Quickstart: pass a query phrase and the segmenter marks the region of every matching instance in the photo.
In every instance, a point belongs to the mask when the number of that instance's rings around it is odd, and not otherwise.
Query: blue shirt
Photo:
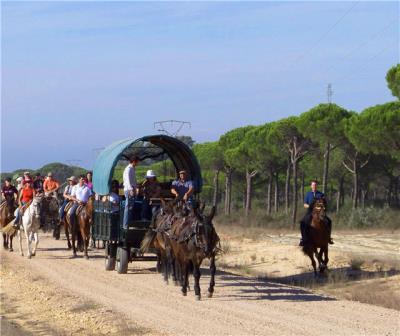
[[[193,187],[193,182],[190,180],[183,182],[180,180],[176,180],[172,182],[172,189],[174,189],[178,194],[180,198],[184,198],[182,197],[189,191],[190,187]]]
[[[314,199],[319,199],[324,197],[324,194],[322,192],[318,191],[317,190],[314,194],[312,191],[309,191],[306,195],[304,201],[305,204],[311,205]]]

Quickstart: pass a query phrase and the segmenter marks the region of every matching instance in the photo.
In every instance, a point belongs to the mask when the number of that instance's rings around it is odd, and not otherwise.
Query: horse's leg
[[[27,248],[28,252],[27,257],[28,258],[30,259],[32,255],[31,250],[30,233],[30,231],[28,234],[28,231],[26,227],[24,227],[24,230],[27,243]]]
[[[24,229],[20,228],[18,231],[19,244],[20,248],[20,255],[23,256],[24,256],[22,245],[22,230]]]
[[[84,221],[80,222],[80,232],[82,237],[82,241],[84,250],[84,257],[87,259],[89,259],[88,254],[88,248],[90,240],[90,230],[89,232],[85,232],[89,230],[85,230],[85,223],[81,223]]]
[[[36,250],[39,242],[38,233],[39,232],[34,232],[36,233],[33,233],[34,240],[35,242],[32,252],[32,256],[35,256],[36,254]]]
[[[69,229],[69,225],[66,219],[64,219],[64,229],[67,240],[67,245],[68,249],[71,249],[72,246],[70,240]]]
[[[194,287],[196,300],[200,300],[201,298],[201,294],[200,285],[199,283],[201,274],[200,269],[200,265],[196,263],[193,263],[193,269],[194,283]]]
[[[213,295],[215,283],[216,266],[215,263],[215,255],[213,254],[210,260],[210,275],[211,275],[209,287],[208,292],[208,296],[210,299]]]
[[[10,234],[12,235],[7,235],[9,238],[9,251],[12,252],[13,252],[13,248],[12,243],[14,235],[15,234]]]
[[[76,247],[76,235],[77,237],[76,230],[76,223],[75,223],[71,225],[71,237],[72,243],[73,257],[75,257],[77,256]]]
[[[181,265],[181,269],[183,274],[184,274],[182,278],[182,292],[183,296],[186,296],[187,294],[188,276],[188,267],[187,262],[182,262]]]
[[[312,265],[314,270],[314,275],[317,276],[317,270],[316,263],[314,257],[314,251],[310,251],[307,253],[309,257],[311,260]]]
[[[8,249],[8,235],[4,233],[3,234],[3,245],[4,249]]]

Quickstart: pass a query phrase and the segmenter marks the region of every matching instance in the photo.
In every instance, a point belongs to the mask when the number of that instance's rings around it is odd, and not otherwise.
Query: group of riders
[[[125,197],[125,203],[123,223],[123,228],[127,228],[130,220],[132,219],[135,202],[140,200],[142,205],[140,210],[140,214],[135,214],[143,219],[151,219],[156,208],[152,203],[152,199],[160,198],[162,192],[162,188],[153,169],[146,172],[145,180],[141,183],[137,183],[135,167],[139,164],[140,158],[133,155],[123,173],[123,181],[122,186],[117,179],[111,182],[110,193],[101,200],[110,202],[112,212],[119,212],[122,198]],[[43,196],[47,198],[53,198],[57,199],[57,193],[61,185],[53,176],[53,172],[49,172],[44,179],[40,173],[36,173],[33,179],[30,172],[26,171],[23,176],[16,179],[17,185],[14,186],[10,178],[6,178],[1,189],[2,198],[12,210],[16,208],[14,221],[13,225],[18,228],[24,211],[32,201],[35,196]],[[59,208],[59,218],[62,222],[66,215],[66,207],[72,225],[76,219],[75,213],[79,206],[85,206],[93,194],[92,172],[88,171],[86,175],[80,175],[79,178],[72,176],[67,179],[67,184],[63,191],[63,199]],[[180,170],[178,179],[172,182],[170,192],[175,197],[183,201],[189,205],[192,201],[192,196],[194,192],[193,182],[187,179],[188,173],[184,170]],[[123,197],[120,192],[120,187],[123,187]],[[40,223],[43,225],[43,215]]]
[[[132,210],[136,201],[140,199],[142,204],[139,216],[143,219],[151,219],[154,213],[155,207],[152,203],[152,199],[160,198],[162,189],[153,170],[148,170],[142,183],[137,183],[135,167],[139,164],[140,160],[139,156],[132,156],[123,173],[123,192],[125,200],[123,228],[127,230],[129,222],[132,218]],[[6,178],[1,189],[2,197],[11,209],[17,208],[14,226],[19,227],[21,216],[24,210],[28,206],[35,196],[56,197],[60,184],[50,171],[45,179],[38,172],[33,179],[30,172],[26,171],[23,176],[16,179],[17,186],[13,185],[10,178]],[[78,180],[74,175],[67,179],[68,183],[63,192],[63,200],[59,209],[59,215],[61,222],[64,218],[66,205],[71,202],[68,212],[72,223],[75,219],[75,213],[80,205],[85,205],[93,194],[92,172],[88,171],[86,175],[81,175]],[[301,239],[299,245],[303,246],[308,243],[310,226],[312,218],[312,210],[315,200],[322,200],[326,203],[324,194],[317,190],[317,181],[313,180],[311,184],[311,190],[305,196],[304,207],[308,210],[300,222]],[[174,180],[171,185],[170,194],[190,206],[193,200],[194,186],[185,170],[180,170],[178,179]],[[112,212],[119,212],[121,199],[120,190],[121,185],[118,180],[112,180],[110,192],[104,200],[110,202]],[[330,238],[331,236],[331,220],[325,215],[324,220],[326,224]],[[329,238],[329,243],[333,244],[333,239]]]

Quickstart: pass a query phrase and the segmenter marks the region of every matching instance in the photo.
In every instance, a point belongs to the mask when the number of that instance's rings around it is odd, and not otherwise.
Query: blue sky
[[[399,62],[399,4],[395,2],[359,2],[2,2],[2,40],[1,172],[23,167],[36,168],[49,162],[79,159],[84,167],[91,168],[96,155],[94,148],[103,147],[116,140],[156,133],[152,122],[169,119],[190,121],[193,127],[184,129],[180,133],[190,135],[198,142],[217,140],[221,134],[233,128],[250,124],[260,124],[292,115],[297,115],[326,100],[326,84],[333,83],[333,102],[351,110],[360,111],[369,106],[393,100],[384,80],[389,67]]]

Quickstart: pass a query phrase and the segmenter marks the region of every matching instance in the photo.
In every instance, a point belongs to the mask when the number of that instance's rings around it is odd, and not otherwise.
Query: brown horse
[[[199,282],[201,274],[200,269],[202,261],[206,258],[210,258],[210,267],[211,277],[208,292],[208,297],[212,297],[214,291],[216,270],[215,259],[218,249],[219,238],[212,223],[212,220],[215,214],[215,208],[214,206],[208,216],[203,214],[196,208],[192,209],[189,215],[183,217],[172,224],[171,245],[176,259],[180,269],[181,279],[182,293],[185,297],[187,293],[189,273],[193,273],[194,279],[194,285],[195,295],[197,300],[201,300],[201,292]]]
[[[93,205],[94,197],[92,196],[79,212],[76,218],[72,225],[70,215],[68,213],[65,217],[65,223],[68,225],[65,225],[68,242],[68,246],[70,245],[68,232],[71,231],[71,236],[73,253],[73,257],[76,257],[77,255],[76,249],[78,248],[81,252],[84,252],[84,257],[88,260],[88,249],[90,237],[90,228],[92,223],[93,217]],[[76,239],[78,241],[78,245],[76,248]]]
[[[326,222],[325,214],[326,210],[326,205],[325,200],[321,199],[317,199],[314,204],[312,211],[312,219],[310,228],[309,232],[309,236],[302,249],[304,254],[308,255],[311,260],[314,271],[315,276],[317,276],[316,261],[315,263],[314,254],[318,261],[320,273],[323,273],[327,267],[328,261],[329,261],[328,256],[329,231]]]
[[[16,208],[15,209],[14,203],[11,203],[5,200],[0,205],[0,228],[2,229],[8,225],[14,218],[14,212]],[[16,232],[11,233],[13,234],[5,233],[3,231],[3,249],[9,249],[10,252],[14,251],[13,250],[12,242],[14,235],[15,237]]]

